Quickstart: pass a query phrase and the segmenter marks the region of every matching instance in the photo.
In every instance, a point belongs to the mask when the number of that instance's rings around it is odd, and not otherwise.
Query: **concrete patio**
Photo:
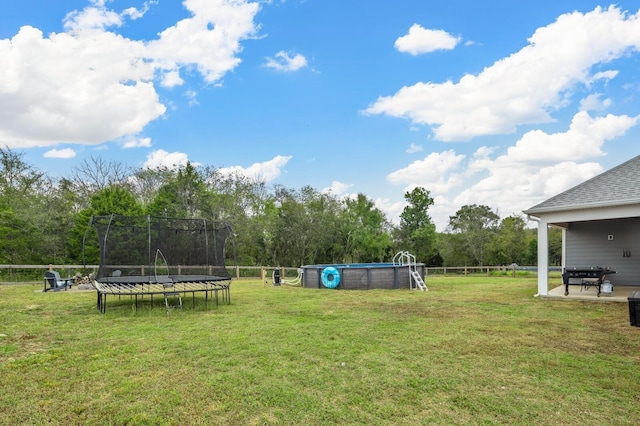
[[[622,286],[614,286],[613,292],[606,294],[602,292],[599,298],[597,295],[597,288],[593,286],[587,289],[579,285],[573,285],[569,286],[569,294],[565,296],[565,286],[561,285],[550,290],[549,291],[547,296],[539,296],[548,299],[571,300],[576,300],[600,302],[617,302],[628,303],[628,297],[635,291],[640,291],[640,287]]]

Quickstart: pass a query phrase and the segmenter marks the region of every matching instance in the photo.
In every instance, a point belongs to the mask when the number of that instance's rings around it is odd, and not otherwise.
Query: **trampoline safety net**
[[[225,224],[220,224],[202,219],[165,218],[149,216],[133,216],[110,215],[106,216],[93,216],[89,224],[97,231],[100,253],[100,265],[96,280],[100,282],[171,282],[223,280],[231,278],[224,264],[225,242],[231,228]]]

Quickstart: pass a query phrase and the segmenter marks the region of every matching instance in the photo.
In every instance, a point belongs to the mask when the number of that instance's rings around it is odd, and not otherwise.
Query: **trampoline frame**
[[[106,313],[107,296],[128,296],[133,299],[137,309],[139,299],[149,296],[153,307],[153,295],[162,295],[166,297],[173,294],[192,295],[194,308],[196,293],[204,293],[206,305],[212,297],[218,307],[221,295],[222,301],[230,305],[230,290],[231,278],[224,264],[224,244],[230,228],[227,224],[217,228],[215,223],[200,219],[160,218],[148,216],[122,216],[113,214],[109,216],[93,216],[89,225],[97,231],[100,250],[100,268],[94,284],[97,292],[96,306],[101,313]],[[122,236],[128,236],[135,230],[142,232],[132,239],[117,239],[120,243],[119,250],[113,252],[113,245],[108,245],[108,238],[113,238],[113,227],[132,231]],[[174,262],[188,264],[182,265],[170,265],[161,250],[161,246],[168,247],[174,256],[166,256]],[[174,249],[181,246],[186,247],[191,246],[187,258]],[[197,274],[183,274],[182,270],[196,269]],[[197,233],[201,240],[192,240],[191,235]],[[142,260],[142,265],[119,264],[130,263]],[[167,226],[175,223],[182,226],[175,228]],[[164,240],[157,237],[164,231]],[[211,241],[214,245],[211,251],[209,245]],[[152,240],[152,231],[156,232]]]
[[[210,297],[215,301],[216,308],[220,302],[219,292],[224,303],[231,304],[230,291],[231,278],[209,276],[207,280],[197,280],[195,279],[203,276],[191,276],[186,275],[174,277],[180,281],[170,281],[160,282],[154,281],[128,280],[95,281],[94,285],[97,291],[97,302],[96,307],[102,313],[106,312],[107,295],[118,296],[119,300],[122,296],[128,296],[134,300],[134,305],[137,310],[139,297],[142,301],[145,296],[149,296],[152,308],[154,295],[164,295],[167,293],[180,293],[186,295],[191,292],[193,303],[195,309],[195,297],[196,293],[204,293],[205,297],[205,305],[207,305]],[[122,277],[125,278],[139,278],[137,277]]]

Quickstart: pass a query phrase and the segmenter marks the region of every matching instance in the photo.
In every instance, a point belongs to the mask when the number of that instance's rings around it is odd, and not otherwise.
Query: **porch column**
[[[561,229],[562,233],[562,252],[561,267],[563,272],[566,266],[567,250],[566,244],[567,238],[566,240],[567,233],[567,229],[568,228],[564,227]]]
[[[548,295],[548,278],[549,258],[548,225],[545,219],[540,218],[538,224],[538,296],[544,296]]]

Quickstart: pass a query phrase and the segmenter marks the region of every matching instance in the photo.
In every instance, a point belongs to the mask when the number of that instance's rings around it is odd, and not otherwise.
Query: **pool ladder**
[[[407,251],[403,251],[396,254],[393,259],[393,264],[407,265],[409,266],[410,276],[410,289],[419,289],[422,291],[429,291],[422,277],[417,269],[417,265],[415,256],[411,254]]]

